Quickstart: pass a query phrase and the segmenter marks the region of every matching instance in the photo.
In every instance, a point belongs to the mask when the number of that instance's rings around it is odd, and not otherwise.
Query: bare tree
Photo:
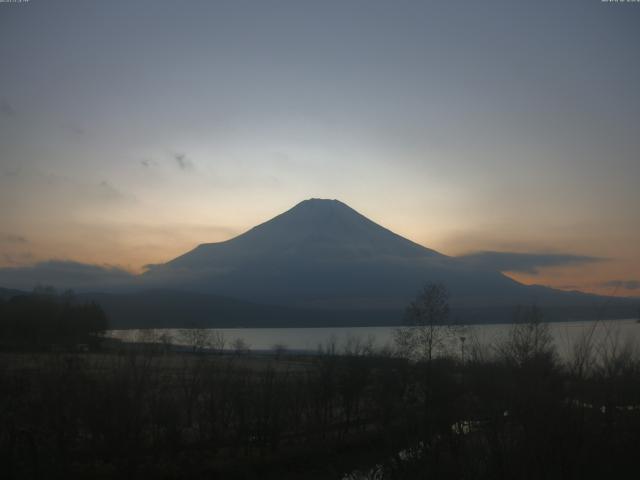
[[[442,284],[427,283],[422,290],[406,309],[406,318],[408,326],[399,328],[394,333],[394,341],[401,354],[407,357],[430,362],[436,354],[455,333],[449,319],[449,292]]]
[[[210,331],[209,338],[209,344],[211,348],[212,348],[214,352],[219,354],[223,353],[227,342],[226,338],[223,332],[216,330]]]
[[[248,354],[250,350],[250,346],[244,339],[239,337],[234,340],[231,345],[233,350],[236,355],[241,355]]]
[[[375,350],[375,337],[372,335],[368,335],[366,339],[352,334],[349,334],[346,339],[345,345],[343,351],[344,355],[351,356],[369,356],[373,354]]]
[[[338,340],[336,335],[332,334],[324,343],[319,343],[317,349],[319,355],[326,356],[333,356],[337,355],[338,351],[337,347],[338,345]]]
[[[498,346],[498,351],[506,360],[515,365],[521,366],[532,360],[541,359],[553,359],[556,353],[555,347],[548,323],[544,322],[542,317],[542,313],[538,307],[534,305],[527,308],[518,308],[516,311],[514,324],[509,333],[507,340]]]
[[[211,339],[208,330],[200,328],[188,328],[179,330],[179,336],[182,342],[187,346],[191,347],[193,353],[201,352],[210,347],[211,347]]]

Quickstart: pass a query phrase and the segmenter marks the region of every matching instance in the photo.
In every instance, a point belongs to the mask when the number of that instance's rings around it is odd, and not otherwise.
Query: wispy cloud
[[[11,234],[0,234],[0,243],[13,244],[24,244],[28,243],[28,242],[27,238],[21,235]]]
[[[461,256],[457,258],[479,267],[500,271],[507,271],[532,274],[538,274],[540,268],[547,267],[567,266],[570,265],[575,266],[603,261],[607,259],[597,257],[567,254],[531,253],[503,252],[489,251],[481,251]]]
[[[140,163],[143,167],[148,168],[154,167],[158,165],[158,164],[155,160],[151,159],[144,159],[140,161]]]
[[[174,153],[174,158],[178,165],[181,170],[185,171],[194,169],[194,165],[192,161],[183,153],[176,153],[175,155]]]
[[[134,200],[134,197],[131,195],[125,194],[115,187],[109,182],[103,179],[98,186],[98,191],[100,196],[108,200]]]

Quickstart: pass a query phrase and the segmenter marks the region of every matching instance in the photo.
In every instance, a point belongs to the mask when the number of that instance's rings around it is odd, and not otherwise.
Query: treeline
[[[492,479],[559,479],[624,478],[635,470],[640,441],[640,361],[635,353],[612,334],[597,344],[593,335],[576,345],[570,361],[558,360],[546,326],[532,318],[516,326],[505,340],[488,348],[468,339],[465,355],[431,356],[429,351],[414,361],[390,351],[378,352],[369,343],[351,339],[344,352],[329,343],[314,357],[257,358],[243,354],[228,355],[169,351],[151,347],[106,354],[81,355],[59,354],[24,355],[4,354],[0,370],[0,463],[4,478],[205,478]],[[420,337],[433,345],[434,338]]]
[[[377,463],[375,467],[355,472],[344,480],[441,478],[452,479],[583,479],[620,478],[637,475],[636,457],[640,452],[640,359],[636,346],[617,335],[615,328],[597,323],[575,344],[569,358],[562,360],[558,357],[547,324],[539,322],[534,312],[524,322],[515,325],[507,338],[492,345],[482,345],[472,340],[468,348],[466,362],[445,357],[422,362],[411,367],[416,395],[414,405],[423,404],[416,417],[413,441],[408,448]]]
[[[108,327],[107,318],[100,306],[94,303],[79,303],[72,292],[57,294],[52,288],[36,288],[32,293],[14,296],[6,300],[0,299],[0,348],[6,349],[39,350],[55,348],[69,348],[80,345],[90,348],[96,347],[100,340],[100,335],[104,333]]]

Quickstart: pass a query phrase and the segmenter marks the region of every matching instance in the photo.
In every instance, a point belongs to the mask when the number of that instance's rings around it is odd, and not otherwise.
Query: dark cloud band
[[[606,260],[602,258],[589,256],[566,254],[526,253],[508,252],[482,251],[465,255],[458,258],[475,266],[500,271],[507,271],[534,274],[538,273],[540,268],[572,265],[574,266],[598,262]]]
[[[87,264],[73,261],[49,260],[29,266],[18,267],[0,268],[0,286],[23,289],[31,289],[38,285],[49,285],[59,288],[70,288],[80,290],[100,288],[111,288],[129,285],[135,279],[134,275],[118,267]]]
[[[613,280],[602,283],[601,286],[605,287],[616,288],[622,288],[628,290],[640,290],[640,280]]]

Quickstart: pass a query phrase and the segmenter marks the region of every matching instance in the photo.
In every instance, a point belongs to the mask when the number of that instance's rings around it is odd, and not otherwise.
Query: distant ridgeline
[[[79,347],[88,349],[96,346],[100,339],[100,335],[108,328],[107,318],[102,308],[93,302],[85,303],[78,301],[71,291],[59,295],[52,289],[37,288],[31,293],[26,293],[4,290],[0,291],[0,349],[43,349]]]
[[[141,292],[116,294],[96,293],[78,294],[78,298],[85,302],[95,302],[103,308],[109,319],[110,328],[117,329],[140,328],[229,328],[244,327],[249,328],[322,327],[399,326],[405,322],[405,307],[369,309],[309,308],[254,303],[228,297],[190,292],[167,290],[146,290]],[[576,320],[590,320],[624,318],[635,318],[637,310],[636,303],[620,299],[620,304],[598,305],[597,296],[592,305],[573,306],[538,304],[543,320],[556,322]],[[531,306],[532,302],[524,302],[495,307],[463,307],[453,304],[451,310],[451,321],[463,324],[512,323],[518,306]]]

